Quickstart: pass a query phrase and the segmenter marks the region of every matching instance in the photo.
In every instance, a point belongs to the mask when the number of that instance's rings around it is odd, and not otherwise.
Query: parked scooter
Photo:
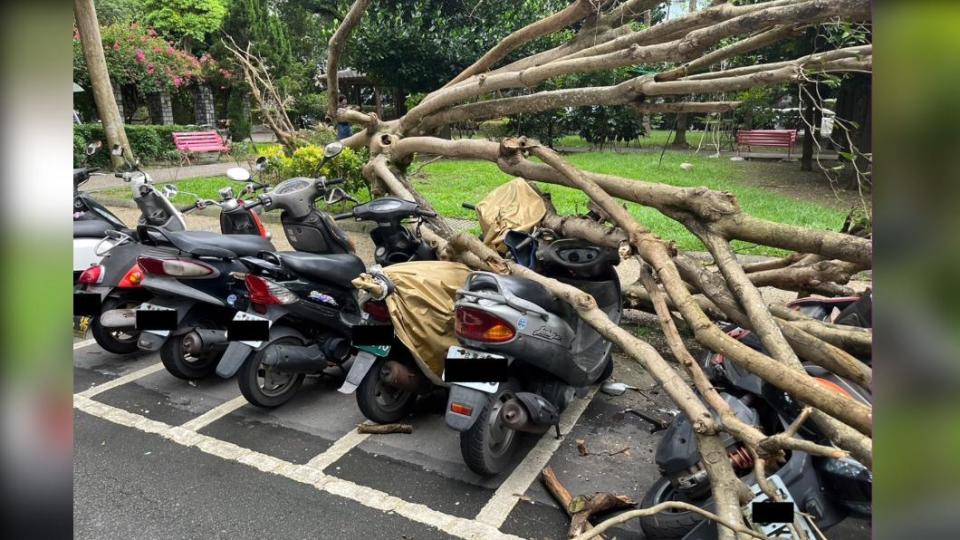
[[[809,516],[820,530],[826,530],[849,515],[868,518],[871,514],[872,473],[866,467],[851,458],[831,459],[791,450],[786,462],[767,478],[778,488],[784,501],[795,503],[794,537],[819,538],[801,512]],[[785,393],[716,353],[708,352],[699,360],[706,374],[740,419],[757,427],[765,433],[774,434],[786,428],[799,414],[801,406]],[[656,451],[655,460],[662,475],[648,490],[640,506],[647,507],[670,500],[681,501],[705,507],[712,504],[709,479],[701,463],[693,428],[685,415],[679,414],[665,432]],[[646,538],[663,539],[705,540],[716,537],[716,526],[693,512],[678,511],[661,513],[640,519]],[[868,294],[863,297],[838,299],[808,298],[790,302],[790,306],[812,317],[855,326],[870,326],[871,298]],[[873,402],[870,391],[812,364],[806,364],[807,372],[825,386],[865,403]],[[749,485],[754,483],[753,456],[737,441],[726,434],[722,434],[734,470]],[[727,324],[724,329],[730,336],[759,351],[764,350],[758,338],[742,328]],[[825,444],[830,442],[809,421],[798,431],[798,436]],[[765,525],[765,533],[771,536],[784,524]],[[755,484],[756,502],[766,499]]]
[[[105,207],[85,193],[77,190],[74,199],[74,250],[75,294],[99,297],[82,315],[91,317],[89,327],[94,338],[103,349],[116,354],[127,354],[137,351],[138,332],[131,328],[105,327],[102,323],[102,314],[116,309],[134,307],[151,296],[141,288],[142,275],[135,260],[144,251],[136,233]],[[125,158],[129,170],[115,175],[131,184],[134,200],[141,213],[138,223],[153,225],[175,231],[183,230],[185,225],[182,215],[193,206],[178,209],[170,201],[177,192],[175,186],[165,185],[158,191],[149,175],[140,169],[139,162],[131,162],[117,145],[112,152]],[[88,180],[95,169],[76,169],[74,173],[75,188]],[[96,153],[99,143],[92,143],[87,150],[88,155]]]
[[[588,386],[606,379],[612,372],[611,344],[579,318],[574,310],[535,281],[485,272],[473,272],[462,289],[457,292],[455,327],[460,344],[448,349],[446,373],[481,363],[492,366],[492,372],[501,376],[502,382],[452,380],[446,413],[446,425],[460,432],[460,443],[463,459],[470,469],[480,475],[495,475],[507,468],[520,433],[543,433],[553,427],[559,432],[559,416],[578,392],[582,395]],[[614,267],[620,260],[615,251],[573,239],[562,239],[542,243],[536,253],[536,265],[541,273],[574,286],[592,295],[600,307],[616,324],[622,313],[619,281]]]
[[[136,307],[154,298],[156,291],[145,285],[145,273],[138,260],[142,256],[156,250],[152,245],[165,242],[162,232],[177,232],[182,239],[205,240],[219,236],[209,232],[173,230],[146,224],[151,220],[141,218],[140,223],[146,231],[151,228],[157,231],[143,241],[138,230],[126,230],[110,233],[112,240],[102,252],[104,256],[100,263],[87,270],[81,279],[84,288],[80,292],[100,294],[102,298],[101,311],[93,314],[91,325],[92,333],[102,347],[115,353],[131,353],[137,351],[142,333],[136,326]],[[222,234],[257,236],[265,239],[269,236],[254,208],[247,206],[245,201],[235,195],[231,186],[220,190],[220,201],[198,199],[193,203],[177,210],[181,215],[215,205],[221,208],[220,220]],[[267,186],[258,182],[249,182],[250,174],[240,167],[226,171],[231,181],[248,182],[242,194],[252,193]],[[167,202],[179,193],[175,186],[167,185],[160,196]],[[165,221],[162,216],[153,223]]]
[[[238,383],[242,393],[252,404],[262,407],[276,407],[288,401],[297,391],[307,375],[321,374],[328,368],[341,366],[355,354],[355,346],[363,350],[363,358],[377,359],[402,354],[402,345],[394,344],[393,330],[384,304],[377,302],[358,303],[358,294],[351,281],[367,270],[363,262],[353,253],[322,253],[310,236],[301,231],[289,239],[298,252],[262,254],[257,258],[241,259],[251,269],[245,280],[251,305],[246,313],[237,313],[236,320],[263,321],[270,325],[269,338],[266,342],[233,342],[221,361],[216,373],[225,378],[238,374]],[[422,210],[416,203],[388,197],[355,206],[351,211],[336,215],[335,220],[353,219],[373,222],[377,225],[370,233],[375,245],[375,259],[380,265],[436,258],[433,251],[403,225],[404,220],[432,217],[436,214]],[[327,204],[335,204],[348,198],[338,188],[328,193]],[[305,194],[302,199],[309,200],[315,194]],[[326,223],[331,227],[343,234],[334,224]]]
[[[145,275],[143,286],[156,296],[126,316],[137,316],[137,312],[162,311],[175,313],[167,327],[145,328],[138,343],[140,349],[160,350],[161,359],[170,374],[185,379],[198,379],[212,374],[228,347],[227,328],[238,312],[246,311],[249,303],[245,278],[250,269],[243,258],[253,258],[260,253],[272,253],[276,248],[265,238],[266,232],[258,221],[255,228],[263,234],[220,235],[213,233],[165,233],[148,229],[149,243],[164,249],[153,256],[140,257],[139,264]],[[234,222],[230,217],[234,203],[243,211],[284,209],[281,219],[287,238],[295,248],[310,252],[290,254],[292,258],[314,254],[352,253],[353,247],[346,235],[333,225],[329,217],[313,208],[313,200],[334,190],[330,187],[344,181],[297,177],[286,180],[252,202],[220,202],[222,227]],[[327,146],[321,167],[342,151],[342,145],[335,143]],[[232,169],[234,179],[244,181],[250,177],[244,169]],[[253,230],[249,224],[242,229]]]

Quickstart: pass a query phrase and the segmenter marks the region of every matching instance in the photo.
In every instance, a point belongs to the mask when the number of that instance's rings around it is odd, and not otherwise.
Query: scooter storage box
[[[315,211],[302,219],[294,219],[286,211],[282,214],[281,219],[285,234],[292,247],[297,251],[316,253],[334,254],[353,253],[353,247],[346,235],[326,216]]]

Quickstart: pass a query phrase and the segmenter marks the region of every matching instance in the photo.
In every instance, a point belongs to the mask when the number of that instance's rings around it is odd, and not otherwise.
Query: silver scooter
[[[602,381],[612,374],[611,344],[579,318],[573,309],[538,283],[525,279],[486,272],[472,272],[463,289],[458,290],[455,308],[455,329],[460,345],[448,349],[444,377],[451,386],[445,416],[447,425],[460,432],[461,455],[469,468],[480,475],[494,475],[504,471],[509,464],[520,433],[543,433],[554,427],[559,438],[559,415],[576,395],[584,396],[588,386]],[[614,266],[620,261],[616,251],[573,239],[563,239],[545,243],[537,250],[533,264],[540,273],[574,286],[592,295],[614,323],[619,322],[622,311],[620,285]]]

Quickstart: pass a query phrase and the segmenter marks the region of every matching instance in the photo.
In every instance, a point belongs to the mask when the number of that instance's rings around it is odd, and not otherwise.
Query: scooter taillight
[[[187,259],[172,258],[138,257],[138,266],[144,273],[162,276],[181,278],[195,278],[212,277],[216,274],[216,270],[211,267],[193,260]]]
[[[368,314],[374,319],[380,322],[389,322],[390,318],[389,315],[389,311],[385,303],[386,302],[371,300],[364,303],[363,307],[363,311]]]
[[[118,288],[139,288],[143,279],[143,273],[138,263],[133,265],[123,277],[118,284]]]
[[[466,339],[475,341],[499,343],[512,340],[516,333],[512,325],[497,317],[484,311],[467,307],[457,307],[455,311],[455,331],[457,335]]]
[[[94,285],[100,283],[104,277],[103,272],[103,267],[100,265],[92,265],[81,273],[77,281],[81,284]]]
[[[245,282],[248,292],[250,301],[255,304],[267,305],[272,304],[291,304],[297,302],[298,298],[294,293],[282,286],[274,282],[264,278],[250,274],[245,277]]]

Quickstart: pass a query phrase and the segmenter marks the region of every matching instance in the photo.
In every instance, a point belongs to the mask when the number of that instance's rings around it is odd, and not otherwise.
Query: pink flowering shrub
[[[120,85],[134,84],[142,94],[173,90],[201,79],[205,79],[204,70],[200,60],[188,52],[176,48],[161,37],[153,30],[134,23],[129,25],[117,24],[102,27],[101,31],[106,61],[111,80]],[[89,83],[86,66],[78,35],[75,31],[74,36],[74,80],[84,86]],[[207,63],[215,64],[212,58]]]

